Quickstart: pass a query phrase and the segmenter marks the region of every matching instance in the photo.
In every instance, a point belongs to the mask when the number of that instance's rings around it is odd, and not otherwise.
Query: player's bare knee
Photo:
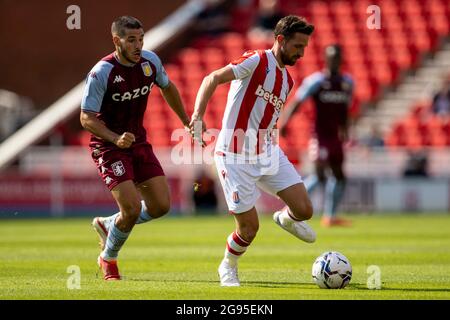
[[[161,217],[165,215],[169,212],[170,208],[170,202],[161,202],[154,206],[154,210],[150,213],[153,218],[157,218]]]

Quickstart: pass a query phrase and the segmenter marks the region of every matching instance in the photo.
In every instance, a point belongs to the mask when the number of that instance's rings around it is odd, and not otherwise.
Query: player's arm
[[[126,148],[130,147],[135,140],[135,137],[132,133],[126,132],[121,135],[114,132],[107,128],[103,122],[97,118],[95,113],[87,111],[82,110],[80,114],[80,120],[82,127],[96,136],[106,141],[110,142],[114,144],[120,148]]]
[[[81,104],[80,122],[83,127],[84,128],[96,136],[104,140],[115,144],[120,148],[128,148],[135,141],[135,137],[132,133],[126,132],[119,134],[109,130],[103,122],[95,116],[100,112],[103,99],[106,90],[109,73],[112,68],[111,64],[102,61],[97,63],[88,75],[86,80],[86,84]]]
[[[215,91],[218,85],[222,84],[227,83],[235,79],[235,75],[231,67],[229,65],[224,67],[213,72],[204,78],[197,94],[193,114],[191,118],[190,126],[192,127],[195,121],[203,121],[203,117],[205,113],[208,102]]]
[[[170,81],[169,80],[169,84],[165,87],[161,89],[161,92],[164,98],[168,104],[181,120],[184,126],[188,126],[190,121],[190,120],[186,112],[183,104],[178,90],[176,86]]]

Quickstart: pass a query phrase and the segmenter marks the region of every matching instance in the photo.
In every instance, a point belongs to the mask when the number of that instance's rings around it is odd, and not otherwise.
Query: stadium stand
[[[384,0],[377,3],[383,8],[382,17],[383,28],[379,30],[371,30],[366,27],[368,1],[364,0],[351,1],[313,1],[300,4],[287,1],[279,1],[283,11],[307,17],[316,26],[316,30],[305,56],[299,64],[289,70],[298,85],[305,76],[321,68],[324,62],[322,56],[323,48],[329,43],[340,42],[345,50],[344,70],[352,74],[356,83],[355,101],[351,112],[354,117],[358,117],[364,104],[381,98],[384,88],[398,84],[401,80],[404,72],[418,67],[424,54],[438,50],[441,38],[449,33],[450,4],[440,0],[433,0],[429,2],[411,1],[402,1]],[[249,49],[270,47],[270,43],[255,43],[246,33],[251,24],[258,2],[250,0],[248,5],[236,6],[232,12],[233,30],[214,37],[207,36],[198,38],[175,56],[167,67],[167,71],[172,80],[179,85],[188,110],[192,111],[197,91],[203,77],[216,68],[225,65]],[[412,116],[398,122],[386,137],[387,146],[441,146],[450,144],[448,136],[448,125],[441,124],[437,130],[435,117],[428,117],[426,125]],[[169,134],[161,135],[155,129],[162,129],[168,133],[181,126],[165,103],[156,89],[145,118],[149,126],[149,138],[155,146],[166,146],[175,144],[169,140]],[[292,154],[298,153],[307,147],[314,114],[311,103],[306,103],[302,110],[289,125],[294,134],[280,142],[288,150],[295,150]],[[221,128],[221,116],[225,107],[227,88],[220,88],[214,97],[205,119],[210,127]],[[407,135],[403,134],[406,126],[410,131]]]

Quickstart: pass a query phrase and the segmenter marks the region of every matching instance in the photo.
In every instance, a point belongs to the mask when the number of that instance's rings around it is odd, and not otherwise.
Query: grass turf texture
[[[321,229],[317,217],[310,223],[317,232],[317,241],[313,244],[305,244],[280,228],[267,216],[261,217],[259,233],[247,253],[240,259],[239,272],[242,286],[238,288],[221,288],[218,283],[217,268],[224,251],[226,238],[234,228],[234,222],[231,216],[214,216],[185,218],[167,217],[136,227],[120,254],[119,267],[125,281],[105,282],[97,275],[96,259],[99,252],[96,235],[87,219],[26,220],[0,220],[0,299],[201,299],[216,300],[247,299],[450,299],[450,215],[425,215],[394,215],[352,216],[354,226],[350,228]],[[316,257],[327,250],[336,250],[347,256],[353,267],[353,277],[348,287],[342,290],[319,289],[311,280],[311,267]],[[369,290],[366,285],[369,275],[366,268],[372,264],[381,267],[382,290]],[[80,266],[81,273],[81,290],[69,290],[66,285],[71,274],[66,269],[72,265]]]

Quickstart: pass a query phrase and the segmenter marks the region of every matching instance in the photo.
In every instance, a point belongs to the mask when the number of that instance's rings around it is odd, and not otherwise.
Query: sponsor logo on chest
[[[127,91],[123,93],[116,93],[112,94],[112,100],[116,101],[117,102],[123,102],[128,100],[132,100],[146,95],[150,92],[153,85],[153,83],[149,84],[151,85],[146,85],[140,88],[137,88],[130,91]]]
[[[284,105],[284,101],[277,96],[272,93],[273,92],[267,91],[261,86],[263,85],[259,85],[255,92],[256,95],[274,106],[277,113],[279,113],[283,107]]]
[[[350,98],[348,93],[343,91],[321,91],[319,94],[319,98],[321,102],[326,103],[338,104],[347,103],[349,102]]]

